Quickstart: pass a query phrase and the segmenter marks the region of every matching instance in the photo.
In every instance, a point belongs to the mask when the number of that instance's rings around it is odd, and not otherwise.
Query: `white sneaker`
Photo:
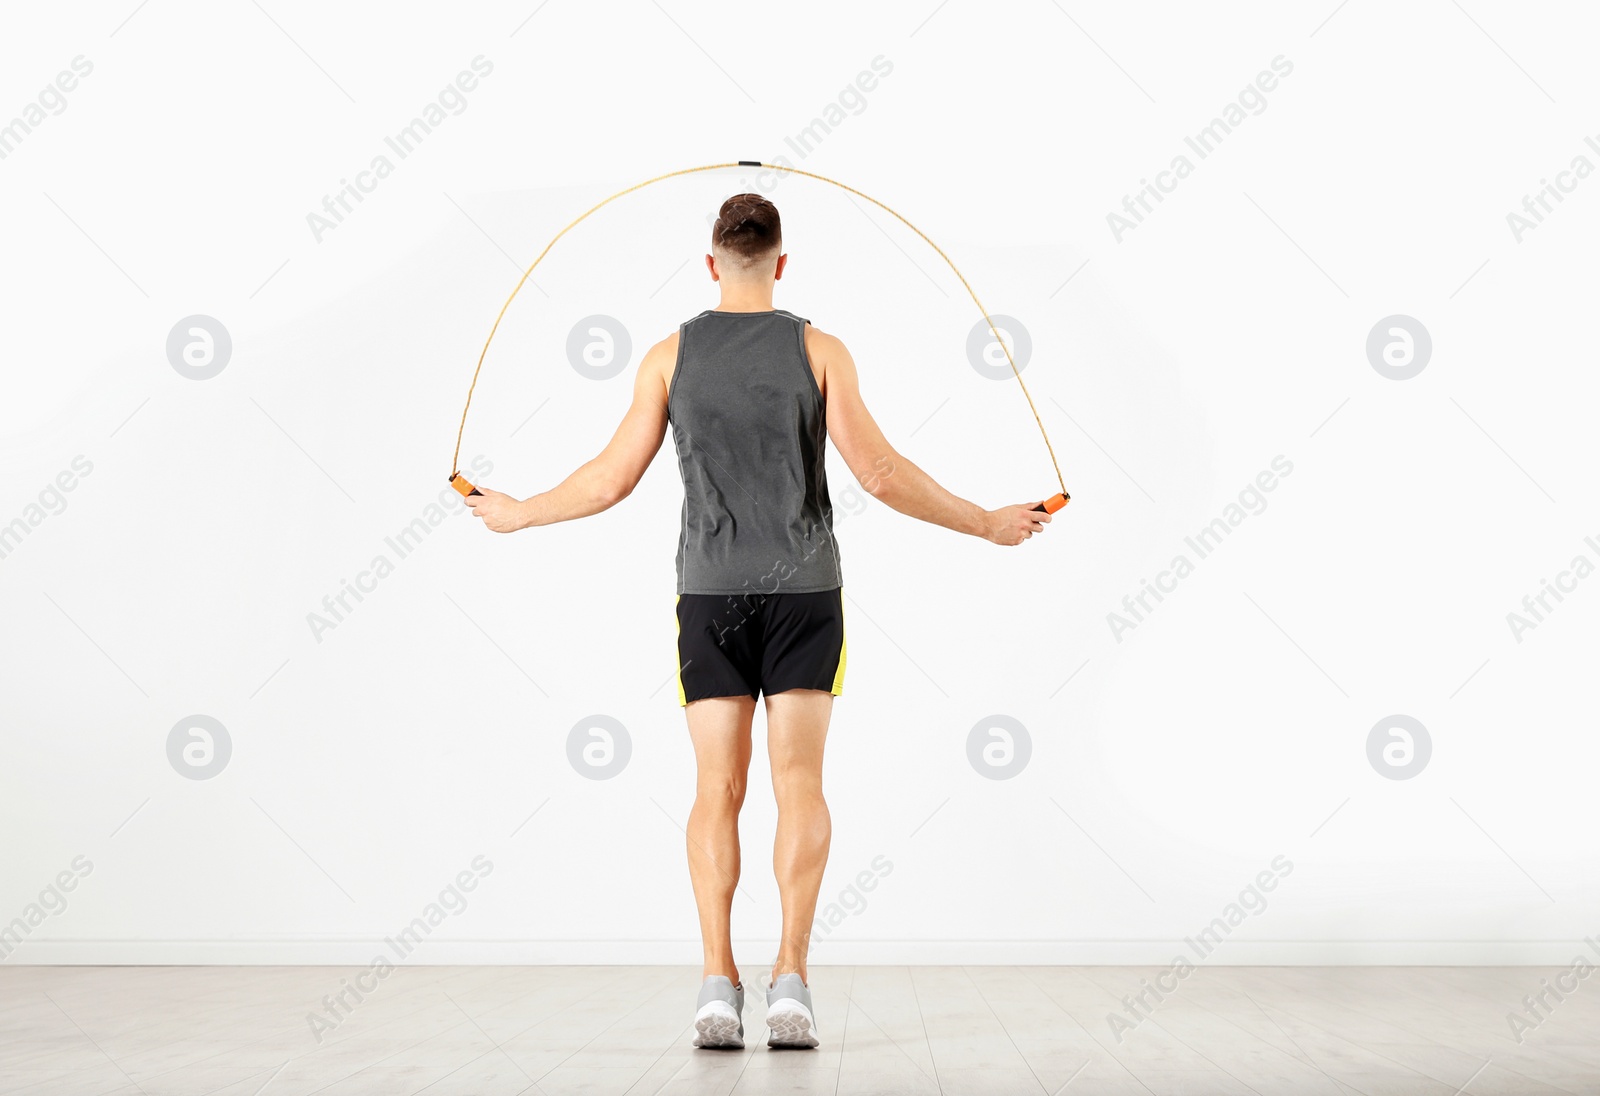
[[[767,987],[769,1047],[815,1048],[819,1045],[809,989],[797,973],[781,974]]]
[[[699,996],[695,1028],[697,1033],[692,1046],[707,1048],[743,1048],[742,1016],[745,995],[743,986],[735,987],[727,976],[708,976],[703,983]]]

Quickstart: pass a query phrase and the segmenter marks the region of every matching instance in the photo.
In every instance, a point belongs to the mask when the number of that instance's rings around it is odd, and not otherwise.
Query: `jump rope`
[[[1026,400],[1043,439],[1061,491],[1032,508],[1052,515],[1071,501],[1052,444],[1010,349],[970,284],[953,261],[933,240],[898,212],[883,202],[832,178],[797,168],[752,161],[738,161],[683,169],[656,176],[617,192],[599,202],[568,224],[549,241],[523,274],[498,314],[480,353],[463,411],[452,461],[451,486],[465,498],[482,493],[459,472],[459,456],[471,400],[490,346],[508,309],[534,271],[562,237],[601,208],[628,194],[664,180],[686,175],[732,168],[760,168],[781,171],[826,183],[863,199],[882,209],[907,226],[940,256],[959,280],[988,325],[995,340],[1001,347]]]

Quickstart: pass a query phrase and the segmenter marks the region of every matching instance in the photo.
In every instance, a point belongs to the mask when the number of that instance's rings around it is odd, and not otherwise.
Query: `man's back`
[[[677,566],[678,594],[801,593],[836,589],[843,583],[824,466],[827,432],[824,400],[805,349],[806,320],[786,311],[775,309],[754,312],[706,311],[681,325],[667,406],[685,491]]]

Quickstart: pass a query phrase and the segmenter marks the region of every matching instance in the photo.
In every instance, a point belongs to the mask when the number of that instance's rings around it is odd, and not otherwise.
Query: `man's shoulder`
[[[677,329],[664,338],[652,345],[645,354],[644,361],[669,361],[675,360],[680,341],[680,333]]]
[[[821,354],[825,356],[844,350],[844,344],[839,338],[821,330],[814,324],[808,322],[805,327],[804,332],[807,351],[814,356]]]
[[[675,331],[665,338],[652,345],[640,359],[638,369],[641,384],[647,378],[653,378],[663,391],[670,391],[671,382],[676,369],[679,345],[679,332]]]

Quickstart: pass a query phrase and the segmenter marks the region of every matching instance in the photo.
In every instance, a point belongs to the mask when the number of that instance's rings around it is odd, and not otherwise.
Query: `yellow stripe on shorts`
[[[682,665],[679,661],[681,654],[675,642],[673,659],[678,668],[675,672],[675,677],[677,685],[677,692],[680,706],[686,706],[687,702],[682,676]],[[675,630],[675,636],[681,634],[681,624],[678,620],[676,608],[682,597],[675,596],[674,610]]]
[[[847,653],[847,639],[843,630],[842,592],[841,595],[841,644],[837,668],[831,689],[832,695],[841,695],[846,667]]]

